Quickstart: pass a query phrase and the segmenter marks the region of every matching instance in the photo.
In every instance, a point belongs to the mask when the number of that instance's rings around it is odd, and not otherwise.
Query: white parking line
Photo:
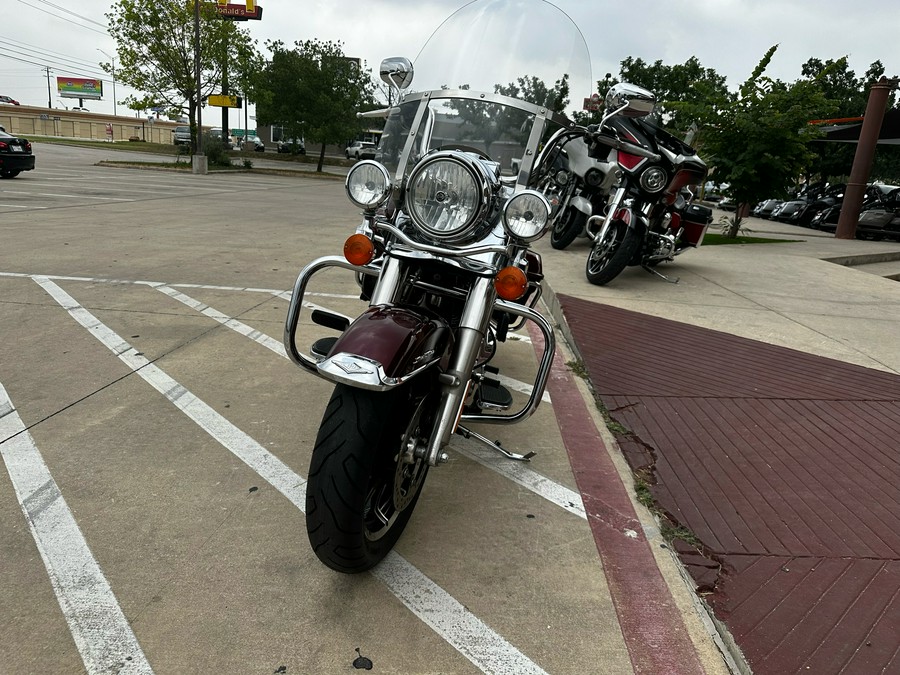
[[[107,580],[91,552],[77,523],[33,440],[16,411],[4,387],[0,382],[0,440],[0,450],[21,507],[46,569],[61,609],[88,674],[114,673],[148,674],[153,672]]]
[[[75,195],[51,193],[16,191],[4,190],[4,193],[9,194],[19,194],[33,196],[39,196],[60,197],[77,199],[82,200],[87,199],[96,200],[131,202],[136,200],[130,199],[107,197],[101,197],[85,195]]]
[[[0,203],[0,207],[7,208],[35,209],[46,209],[47,207],[28,205],[24,205],[4,204]]]
[[[34,280],[79,323],[138,375],[162,394],[194,422],[280,492],[303,513],[305,507],[305,480],[246,434],[140,354],[126,341],[78,304],[75,299],[46,277],[34,276]],[[391,552],[382,564],[372,571],[402,602],[441,637],[481,670],[488,673],[544,673],[542,669],[396,552]]]

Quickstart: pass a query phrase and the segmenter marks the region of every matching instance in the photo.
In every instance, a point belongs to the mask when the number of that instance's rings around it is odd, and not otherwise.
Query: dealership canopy
[[[816,140],[832,142],[858,143],[862,124],[862,118],[858,118],[859,121],[848,124],[835,124],[823,126],[822,130],[826,133],[824,137]],[[877,143],[882,144],[900,145],[900,109],[890,109],[885,112]]]

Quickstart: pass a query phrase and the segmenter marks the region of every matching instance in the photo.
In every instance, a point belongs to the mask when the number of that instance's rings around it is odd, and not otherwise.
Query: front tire
[[[569,207],[560,217],[554,225],[551,231],[550,240],[551,245],[554,249],[561,250],[569,246],[584,229],[588,216],[574,207]]]
[[[595,285],[606,285],[622,272],[639,250],[642,239],[634,230],[621,221],[617,220],[612,222],[603,242],[595,242],[588,257],[585,270],[588,281]]]
[[[372,568],[387,555],[401,535],[410,518],[421,491],[428,468],[426,459],[403,461],[404,454],[421,444],[431,428],[432,398],[427,396],[415,396],[409,386],[394,392],[373,392],[339,384],[335,388],[323,418],[312,455],[306,494],[307,530],[311,545],[316,555],[326,566],[343,573],[359,573]]]

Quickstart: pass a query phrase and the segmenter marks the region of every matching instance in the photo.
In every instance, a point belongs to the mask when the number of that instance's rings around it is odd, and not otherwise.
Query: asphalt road
[[[285,358],[280,342],[288,294],[299,268],[316,256],[337,253],[360,219],[338,180],[241,174],[193,175],[95,166],[101,158],[122,159],[121,153],[35,144],[39,169],[0,183],[0,446],[7,471],[0,471],[0,673],[349,673],[360,652],[382,673],[554,672],[573,673],[630,672],[630,663],[550,402],[522,425],[482,430],[515,451],[539,453],[529,465],[516,465],[488,454],[473,441],[455,440],[450,463],[431,472],[411,523],[393,555],[372,574],[347,577],[324,568],[309,550],[304,525],[304,482],[312,444],[331,386],[300,371]],[[537,363],[532,345],[525,334],[503,347],[497,361],[512,386],[528,381]],[[353,280],[336,273],[313,289],[315,301],[352,315],[358,308]]]

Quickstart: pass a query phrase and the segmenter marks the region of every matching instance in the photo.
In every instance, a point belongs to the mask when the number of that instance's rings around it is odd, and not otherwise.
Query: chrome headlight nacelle
[[[345,184],[349,199],[356,205],[367,210],[374,210],[386,201],[391,193],[391,185],[389,173],[385,167],[379,163],[371,160],[363,160],[356,163],[348,173]]]
[[[404,208],[417,229],[430,238],[447,243],[458,243],[470,239],[474,231],[488,219],[493,203],[493,197],[496,180],[479,160],[457,151],[442,151],[428,155],[413,170],[409,177]]]

